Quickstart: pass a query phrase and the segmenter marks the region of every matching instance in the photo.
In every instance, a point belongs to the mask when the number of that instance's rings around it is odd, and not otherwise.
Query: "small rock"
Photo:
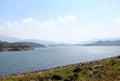
[[[78,75],[76,74],[72,75],[74,76],[70,76],[70,81],[75,81],[77,79]]]
[[[117,56],[117,58],[120,58],[120,56]]]
[[[88,77],[92,78],[93,76],[93,74],[90,74]]]
[[[94,65],[93,68],[98,69],[98,68],[102,68],[104,66],[102,65]]]
[[[120,71],[120,67],[118,67],[117,70]]]
[[[79,68],[77,68],[72,71],[74,72],[80,72],[82,70]]]
[[[53,79],[58,80],[62,80],[62,77],[58,75],[54,75],[53,77],[52,75],[52,81]]]
[[[71,81],[69,79],[65,79],[64,81]]]
[[[101,78],[103,78],[107,76],[105,73],[103,73],[99,76],[101,76]]]
[[[36,81],[34,80],[29,80],[32,81]]]

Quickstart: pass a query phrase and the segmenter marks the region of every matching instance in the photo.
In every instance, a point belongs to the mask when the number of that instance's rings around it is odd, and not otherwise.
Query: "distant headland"
[[[30,42],[17,42],[11,43],[3,41],[0,41],[0,51],[25,51],[34,50],[35,47],[46,47],[43,45]]]

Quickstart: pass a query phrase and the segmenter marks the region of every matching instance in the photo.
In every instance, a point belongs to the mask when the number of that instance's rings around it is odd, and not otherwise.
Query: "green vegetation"
[[[21,74],[8,76],[6,77],[2,77],[0,80],[1,81],[120,81],[120,56],[116,56],[118,57],[109,58],[97,61],[93,61],[84,63],[74,64],[66,66],[60,67],[59,67],[52,69],[41,71],[34,72]]]

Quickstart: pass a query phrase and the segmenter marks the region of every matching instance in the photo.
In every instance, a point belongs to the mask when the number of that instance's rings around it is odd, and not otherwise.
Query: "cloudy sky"
[[[120,0],[0,0],[0,34],[3,35],[15,37],[23,39],[37,39],[51,41],[62,42],[73,43],[94,39],[105,38],[109,38],[120,37]]]

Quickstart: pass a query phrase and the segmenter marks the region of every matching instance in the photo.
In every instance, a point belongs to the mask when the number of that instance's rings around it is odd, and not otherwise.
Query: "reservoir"
[[[72,64],[83,62],[94,60],[102,59],[104,58],[111,57],[115,56],[120,55],[120,47],[118,46],[69,46],[63,47],[65,46],[62,46],[58,47],[54,47],[38,48],[34,49],[36,50],[28,51],[16,51],[0,52],[0,76],[2,76],[14,74],[29,72],[34,71],[41,70],[45,69],[52,68],[59,66],[63,66],[67,65]]]

